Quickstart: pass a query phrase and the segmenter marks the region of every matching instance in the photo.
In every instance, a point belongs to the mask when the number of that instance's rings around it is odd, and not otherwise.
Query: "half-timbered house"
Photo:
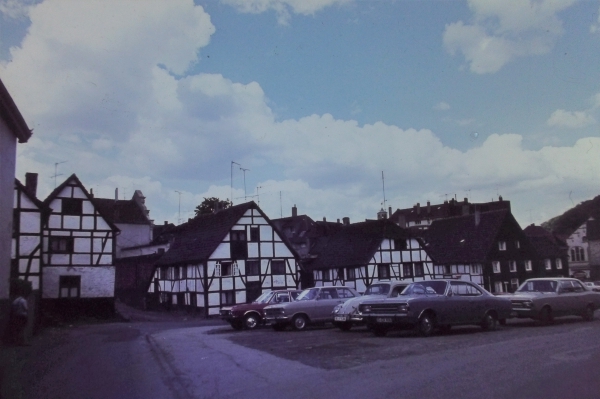
[[[213,214],[199,216],[179,226],[170,232],[173,238],[169,249],[157,262],[156,270],[148,292],[159,297],[159,301],[169,306],[175,305],[196,308],[203,308],[205,315],[217,315],[221,306],[250,302],[259,296],[264,290],[279,289],[298,289],[299,279],[297,257],[293,250],[283,239],[270,220],[253,201],[221,210]]]
[[[74,309],[93,312],[110,312],[114,307],[115,267],[114,263],[115,253],[115,237],[119,230],[114,224],[97,209],[91,196],[74,173],[45,199],[44,204],[52,209],[48,221],[47,227],[44,231],[43,244],[42,302],[47,306]]]
[[[49,209],[36,197],[37,183],[37,173],[27,173],[25,186],[15,178],[13,225],[13,242],[11,252],[11,277],[24,280],[30,282],[32,290],[40,292],[42,283],[42,248],[43,231],[46,225]]]
[[[553,233],[540,226],[536,226],[533,224],[526,227],[523,231],[531,243],[537,255],[533,263],[533,267],[536,277],[569,277],[568,256],[568,246],[566,242]]]
[[[512,292],[527,278],[538,277],[533,267],[533,262],[536,257],[535,251],[521,228],[509,210],[496,211],[470,214],[469,215],[435,220],[423,234],[427,248],[433,260],[435,277],[458,278],[474,282],[495,293]]]
[[[304,263],[305,269],[312,274],[314,286],[325,286],[346,285],[362,292],[374,281],[391,279],[396,280],[419,281],[430,279],[433,274],[433,267],[431,259],[419,239],[410,235],[409,231],[398,226],[388,219],[376,220],[350,224],[343,224],[338,232],[330,236],[322,237],[319,244],[315,246],[310,255],[314,258]]]

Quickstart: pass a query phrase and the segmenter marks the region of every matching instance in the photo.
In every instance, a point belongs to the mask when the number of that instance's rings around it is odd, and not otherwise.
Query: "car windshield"
[[[517,292],[555,292],[558,286],[558,282],[553,280],[539,280],[537,281],[527,281],[522,284],[517,290]]]
[[[272,297],[274,293],[272,292],[265,292],[254,301],[254,303],[260,303],[260,304],[264,303],[268,303]]]
[[[308,300],[312,300],[316,298],[319,292],[319,288],[310,288],[312,289],[308,289],[301,292],[296,299],[297,301]]]
[[[365,291],[364,295],[387,295],[391,286],[388,284],[373,284]]]
[[[444,295],[446,289],[447,283],[446,281],[422,281],[420,282],[412,283],[404,289],[404,291],[399,295],[427,294],[433,294]]]

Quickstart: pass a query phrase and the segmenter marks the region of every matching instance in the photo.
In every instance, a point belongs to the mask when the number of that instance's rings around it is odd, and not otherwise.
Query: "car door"
[[[332,313],[333,309],[340,301],[336,289],[333,287],[323,287],[320,291],[319,295],[315,301],[315,306],[313,307],[314,315],[309,315],[310,319],[316,321],[321,321],[333,318],[332,317]]]
[[[474,299],[468,296],[468,288],[465,282],[459,281],[450,281],[450,287],[452,291],[452,295],[448,299],[449,304],[448,311],[450,317],[449,321],[453,324],[465,324],[472,323],[475,318],[475,309],[473,305]]]
[[[557,316],[562,316],[572,314],[574,309],[579,308],[578,301],[580,294],[576,293],[573,285],[570,280],[562,280],[559,282],[558,293],[555,302],[553,306],[553,313]]]

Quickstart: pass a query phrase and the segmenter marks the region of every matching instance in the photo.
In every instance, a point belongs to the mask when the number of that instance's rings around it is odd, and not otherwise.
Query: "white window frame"
[[[509,268],[510,272],[516,272],[517,270],[517,262],[513,260],[514,261],[509,261]],[[511,283],[512,285],[512,282]]]
[[[499,273],[501,272],[501,268],[500,263],[499,261],[492,261],[493,272],[495,273]]]
[[[505,251],[506,249],[506,241],[499,241],[498,243],[498,247],[500,251]]]
[[[552,268],[552,264],[551,259],[546,259],[544,260],[545,266],[545,270],[551,270]]]
[[[562,260],[559,258],[557,258],[556,261],[556,269],[562,269]]]
[[[532,271],[532,261],[530,260],[525,260],[525,270],[528,271]]]
[[[515,246],[518,250],[520,247],[520,242],[521,241],[517,240],[515,242]]]

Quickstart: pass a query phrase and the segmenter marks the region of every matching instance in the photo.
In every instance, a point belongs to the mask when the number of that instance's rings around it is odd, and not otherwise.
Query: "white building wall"
[[[44,288],[42,297],[52,299],[59,298],[59,276],[77,275],[81,276],[81,290],[80,292],[81,298],[105,298],[114,297],[115,275],[115,266],[92,266],[60,267],[55,266],[53,267],[45,267],[42,274],[43,278],[43,286]]]

